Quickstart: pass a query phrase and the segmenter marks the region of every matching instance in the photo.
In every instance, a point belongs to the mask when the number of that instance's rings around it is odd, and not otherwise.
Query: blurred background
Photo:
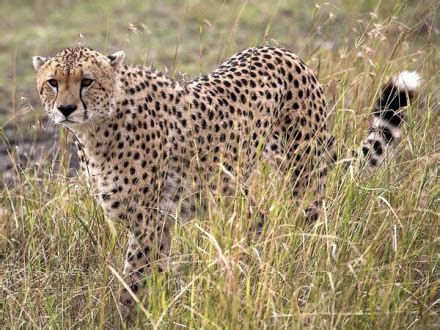
[[[361,1],[342,0],[319,2],[298,0],[250,1],[191,0],[185,1],[156,1],[98,0],[94,1],[50,0],[7,1],[1,0],[0,5],[0,172],[3,178],[10,178],[14,171],[31,163],[38,165],[43,155],[49,155],[51,162],[58,153],[53,147],[59,145],[59,135],[54,133],[55,128],[45,120],[36,91],[31,57],[35,55],[49,56],[68,46],[82,45],[107,53],[124,50],[129,64],[151,64],[182,81],[211,70],[238,50],[255,45],[278,45],[286,47],[300,55],[317,73],[323,83],[331,82],[334,90],[343,77],[350,83],[362,72],[370,76],[378,68],[385,73],[398,71],[403,60],[411,63],[407,69],[424,69],[431,73],[438,72],[439,30],[438,3],[432,0],[394,1],[365,0]],[[75,157],[70,166],[76,167]]]

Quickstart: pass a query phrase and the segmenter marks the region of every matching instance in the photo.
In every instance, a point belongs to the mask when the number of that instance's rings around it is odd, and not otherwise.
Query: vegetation
[[[100,208],[93,200],[82,177],[68,169],[70,137],[62,128],[55,152],[48,158],[30,150],[29,162],[22,164],[17,149],[21,137],[31,136],[34,144],[38,143],[38,134],[47,126],[35,89],[31,55],[50,55],[63,48],[80,43],[108,53],[122,49],[128,54],[128,63],[151,63],[179,79],[187,79],[208,71],[239,49],[259,44],[282,45],[298,53],[325,84],[333,130],[344,157],[346,148],[356,148],[364,136],[369,123],[371,106],[381,84],[391,75],[405,69],[418,70],[424,78],[419,101],[407,110],[406,132],[399,153],[376,172],[368,173],[339,163],[330,173],[325,211],[315,223],[305,223],[298,203],[289,194],[288,177],[277,178],[265,170],[255,184],[260,208],[268,211],[268,220],[260,238],[250,239],[248,229],[253,218],[239,194],[231,208],[220,204],[186,223],[176,223],[172,247],[172,267],[167,274],[154,274],[149,280],[149,296],[136,324],[155,328],[255,328],[260,327],[293,328],[434,328],[440,324],[439,152],[438,118],[439,98],[439,7],[435,1],[334,0],[328,3],[293,0],[254,1],[142,1],[0,0],[0,139],[11,165],[9,170],[2,168],[3,187],[0,191],[0,324],[6,328],[31,327],[119,327],[124,326],[118,304],[119,276],[123,263],[126,239],[122,225],[106,222]]]

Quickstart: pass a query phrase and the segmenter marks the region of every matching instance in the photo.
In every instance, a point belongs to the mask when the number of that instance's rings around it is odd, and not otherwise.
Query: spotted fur
[[[242,50],[210,73],[183,85],[150,68],[123,65],[123,52],[107,56],[87,48],[67,48],[51,58],[34,57],[34,65],[37,71],[37,83],[42,103],[51,118],[74,133],[80,157],[82,170],[88,178],[94,195],[109,217],[123,222],[129,230],[129,242],[123,276],[133,292],[139,294],[144,285],[143,279],[153,266],[163,271],[167,266],[172,226],[175,213],[181,218],[189,218],[199,203],[202,207],[206,192],[227,196],[234,194],[238,182],[247,195],[247,185],[261,162],[266,161],[282,173],[290,171],[293,191],[299,198],[307,191],[314,191],[318,199],[325,186],[327,166],[334,156],[333,139],[328,132],[326,121],[327,110],[323,89],[312,71],[296,55],[285,49],[269,47],[259,47]],[[391,108],[381,97],[375,108],[381,115]],[[381,134],[383,143],[387,144],[385,130],[374,123],[372,132]],[[130,307],[135,303],[125,291],[122,295],[122,303]],[[386,87],[383,96],[393,95],[393,87]],[[393,114],[387,121],[391,123],[397,114]],[[212,180],[212,176],[220,176],[220,180]],[[399,106],[404,104],[399,95]]]

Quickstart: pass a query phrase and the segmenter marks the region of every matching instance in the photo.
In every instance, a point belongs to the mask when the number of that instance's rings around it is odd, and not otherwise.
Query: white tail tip
[[[399,90],[414,91],[420,86],[422,80],[420,75],[415,71],[403,71],[398,74],[394,76],[392,80],[394,84]]]

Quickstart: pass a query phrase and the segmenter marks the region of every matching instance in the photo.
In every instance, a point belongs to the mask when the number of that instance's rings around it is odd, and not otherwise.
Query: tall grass
[[[206,71],[241,47],[262,43],[294,46],[325,84],[330,110],[330,120],[343,158],[347,148],[356,147],[364,136],[369,122],[371,105],[381,85],[388,76],[404,69],[417,69],[425,79],[418,102],[409,108],[405,136],[397,155],[374,173],[368,173],[339,164],[330,171],[325,211],[315,223],[304,222],[299,203],[289,193],[288,177],[276,177],[266,168],[254,184],[259,208],[266,210],[268,217],[261,237],[249,237],[249,229],[255,214],[248,211],[247,201],[238,194],[231,207],[216,203],[186,223],[176,222],[172,244],[172,268],[165,274],[154,273],[148,281],[149,293],[136,325],[161,328],[249,328],[264,327],[287,328],[313,327],[320,328],[435,328],[439,323],[439,256],[440,246],[438,165],[439,161],[438,118],[438,27],[438,7],[428,2],[399,2],[395,4],[367,1],[358,4],[348,1],[337,1],[330,5],[295,1],[263,2],[186,2],[184,6],[171,1],[161,5],[111,2],[80,3],[51,1],[56,11],[33,21],[43,20],[46,25],[40,44],[29,47],[44,54],[73,42],[72,35],[81,32],[104,49],[122,46],[131,54],[129,61],[146,62],[163,60],[171,74],[184,70],[194,75]],[[37,166],[20,167],[12,154],[14,184],[5,185],[1,192],[0,221],[0,277],[2,288],[0,300],[0,319],[4,327],[122,327],[123,323],[118,304],[119,272],[122,268],[126,241],[123,227],[106,221],[99,206],[93,201],[81,176],[67,174],[68,157],[69,136],[61,129],[61,141],[58,162],[42,159]],[[12,75],[17,86],[2,85],[7,92],[22,93],[37,107],[38,102],[32,89],[32,72],[18,64]],[[27,16],[31,9],[42,15],[48,5],[32,0],[22,15]],[[11,16],[4,24],[11,24],[22,4],[1,3]],[[24,43],[33,33],[30,28],[22,28],[19,35],[10,38]],[[88,20],[91,8],[104,10],[97,20]],[[18,63],[30,54],[16,45]],[[44,42],[53,29],[57,31],[56,43]],[[62,20],[69,11],[80,15],[71,18],[67,27]],[[149,16],[142,19],[136,12],[161,14],[160,18]],[[147,38],[151,45],[146,54],[141,48]],[[0,62],[7,66],[8,56],[0,56]],[[8,55],[16,50],[8,48]]]

